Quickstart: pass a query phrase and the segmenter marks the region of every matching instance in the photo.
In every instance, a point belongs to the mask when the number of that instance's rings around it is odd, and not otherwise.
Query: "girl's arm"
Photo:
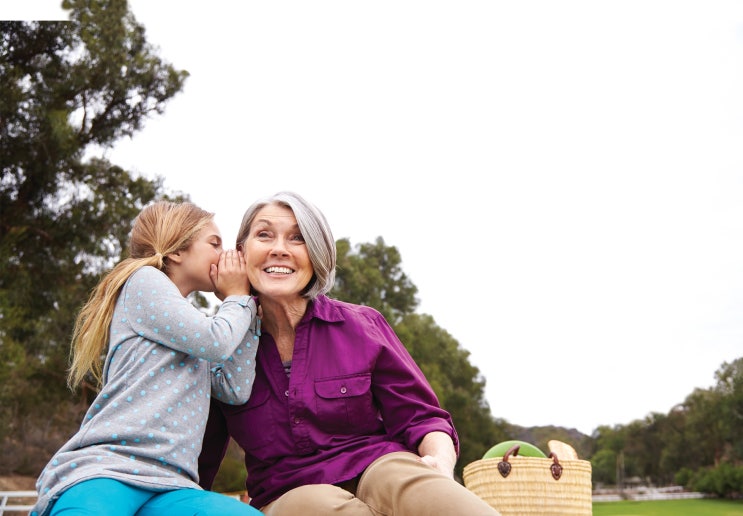
[[[255,377],[255,360],[259,341],[260,329],[260,319],[256,316],[252,316],[250,328],[242,342],[232,355],[224,360],[210,363],[211,377],[211,396],[227,404],[241,404],[248,401]],[[254,313],[255,303],[252,298],[251,313]]]

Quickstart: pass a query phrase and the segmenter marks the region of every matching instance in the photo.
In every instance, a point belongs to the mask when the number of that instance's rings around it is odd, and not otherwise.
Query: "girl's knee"
[[[196,516],[220,516],[226,514],[248,516],[259,516],[260,512],[253,507],[241,501],[226,495],[214,492],[195,489],[182,489],[162,493],[154,497],[137,512],[137,516],[179,516],[185,514]]]

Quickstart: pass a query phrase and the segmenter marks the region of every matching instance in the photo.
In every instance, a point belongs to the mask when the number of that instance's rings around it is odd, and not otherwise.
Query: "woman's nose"
[[[271,251],[272,255],[286,255],[288,254],[285,243],[284,239],[279,238],[275,240],[275,241]]]

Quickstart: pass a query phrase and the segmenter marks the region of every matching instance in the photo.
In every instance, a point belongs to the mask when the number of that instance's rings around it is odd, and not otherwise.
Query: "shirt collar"
[[[338,301],[331,299],[324,295],[320,295],[310,302],[305,316],[305,320],[308,320],[312,318],[317,318],[326,322],[340,322],[345,319],[341,311],[338,306]]]

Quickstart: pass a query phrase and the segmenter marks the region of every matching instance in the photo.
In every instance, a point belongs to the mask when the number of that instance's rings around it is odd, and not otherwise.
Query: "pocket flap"
[[[352,397],[362,395],[370,390],[371,382],[371,373],[367,374],[332,378],[323,379],[315,381],[315,392],[320,397],[328,399]]]

